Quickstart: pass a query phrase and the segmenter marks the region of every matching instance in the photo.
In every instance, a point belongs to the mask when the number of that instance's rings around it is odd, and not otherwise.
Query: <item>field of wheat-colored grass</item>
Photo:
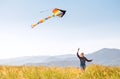
[[[120,79],[120,67],[112,67],[108,66],[94,65],[90,65],[92,66],[88,66],[85,72],[81,71],[79,68],[73,67],[51,67],[39,66],[41,67],[33,66],[0,66],[0,79]]]

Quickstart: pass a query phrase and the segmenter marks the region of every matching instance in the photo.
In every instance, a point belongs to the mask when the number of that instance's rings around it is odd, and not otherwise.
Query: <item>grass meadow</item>
[[[103,65],[92,65],[87,67],[85,72],[81,71],[79,68],[73,67],[53,67],[37,66],[0,66],[0,79],[120,79],[120,67],[103,66],[101,66]]]

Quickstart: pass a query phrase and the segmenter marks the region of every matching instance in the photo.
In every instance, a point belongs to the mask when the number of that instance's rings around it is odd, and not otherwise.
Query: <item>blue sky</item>
[[[0,52],[0,58],[9,58],[23,56],[45,55],[49,55],[70,54],[75,54],[77,50],[78,47],[87,54],[103,48],[119,48],[120,50],[120,33],[119,28],[120,30],[120,1],[118,0],[55,0],[57,1],[49,0],[0,0]],[[36,28],[32,29],[31,26],[34,22],[35,23],[41,19],[53,14],[52,13],[52,9],[56,8],[59,8],[67,11],[66,15],[62,18],[56,17],[46,21],[46,22],[37,26]],[[45,11],[43,10],[48,10],[45,12],[40,13],[42,12],[40,11]]]

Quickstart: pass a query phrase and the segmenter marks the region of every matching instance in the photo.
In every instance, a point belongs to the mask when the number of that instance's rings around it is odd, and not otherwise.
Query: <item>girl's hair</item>
[[[80,57],[84,57],[84,53],[82,52],[80,55]]]

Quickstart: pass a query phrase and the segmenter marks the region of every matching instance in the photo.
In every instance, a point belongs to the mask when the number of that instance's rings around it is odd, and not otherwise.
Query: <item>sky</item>
[[[52,56],[55,55],[72,54],[76,54],[78,48],[80,48],[82,53],[83,52],[86,54],[94,52],[103,48],[115,48],[120,49],[120,0],[0,0],[0,59],[12,58],[16,57],[27,56],[33,56],[48,55]],[[52,15],[52,11],[55,7],[56,8],[62,9],[67,11],[64,17],[63,18],[55,17],[49,20],[42,24],[39,24],[36,28],[32,29],[31,25],[46,17],[50,15]]]

